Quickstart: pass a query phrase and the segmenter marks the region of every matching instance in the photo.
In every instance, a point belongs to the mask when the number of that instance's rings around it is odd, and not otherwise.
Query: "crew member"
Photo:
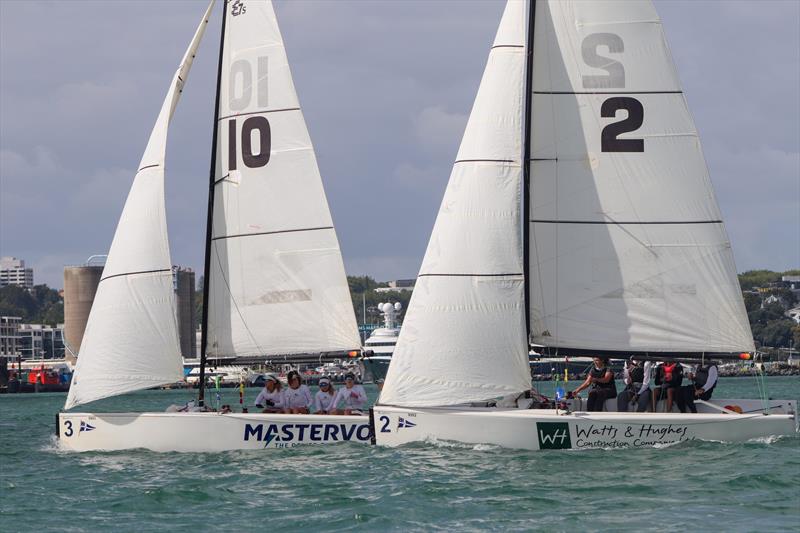
[[[660,364],[656,367],[655,386],[653,393],[653,412],[656,411],[658,402],[666,395],[666,412],[672,412],[673,402],[676,398],[683,379],[683,369],[681,364],[676,361],[667,361]]]
[[[315,410],[316,414],[336,414],[333,402],[336,392],[330,381],[327,377],[324,377],[319,380],[319,390],[315,395]]]
[[[355,383],[355,377],[353,373],[347,373],[345,376],[345,387],[340,388],[334,400],[333,404],[339,414],[343,414],[347,415],[354,414],[360,414],[366,404],[367,400],[366,393],[362,385]],[[344,403],[344,409],[338,409],[340,403]]]
[[[310,409],[314,402],[310,390],[306,385],[302,383],[300,375],[297,371],[293,370],[287,374],[288,387],[284,393],[284,412],[292,414],[308,414]]]
[[[264,388],[259,394],[256,399],[255,404],[257,408],[262,409],[264,413],[274,413],[283,412],[284,404],[284,397],[281,384],[277,377],[269,373],[266,377]]]
[[[604,403],[607,399],[615,397],[617,393],[614,378],[614,374],[609,365],[609,358],[605,357],[593,357],[593,365],[585,381],[577,388],[572,392],[572,396],[576,396],[581,391],[591,386],[588,399],[587,406],[587,411],[602,411]]]
[[[629,403],[637,402],[637,412],[646,412],[651,400],[650,387],[651,370],[652,364],[648,361],[643,362],[632,359],[625,364],[624,373],[624,382],[626,387],[617,397],[617,410],[621,412],[628,412]]]
[[[706,401],[710,399],[717,382],[718,376],[718,372],[717,365],[712,362],[708,364],[699,364],[695,367],[694,372],[688,375],[689,379],[693,381],[692,385],[688,385],[681,388],[677,397],[677,403],[681,412],[684,413],[687,406],[692,413],[697,413],[697,409],[695,405],[695,399],[700,399]]]

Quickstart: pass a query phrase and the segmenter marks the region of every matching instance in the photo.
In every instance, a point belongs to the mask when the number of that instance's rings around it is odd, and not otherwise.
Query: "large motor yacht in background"
[[[402,303],[381,303],[377,305],[384,318],[384,327],[373,330],[371,336],[365,340],[363,350],[365,354],[363,360],[366,376],[374,381],[385,378],[400,331],[400,326],[397,321],[397,315],[402,309]]]

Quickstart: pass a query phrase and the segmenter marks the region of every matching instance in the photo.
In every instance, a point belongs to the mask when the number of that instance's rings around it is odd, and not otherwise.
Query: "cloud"
[[[503,7],[503,2],[467,0],[413,2],[308,0],[275,3],[294,79],[313,142],[348,270],[383,279],[414,276],[420,264]],[[37,279],[60,287],[59,261],[74,263],[108,248],[133,175],[171,77],[204,9],[204,2],[116,2],[0,2],[0,247],[3,253],[25,258],[36,270]],[[800,145],[800,5],[796,2],[682,2],[656,1],[702,142],[740,269],[797,267],[800,244],[800,217],[791,210],[797,203],[797,152]],[[167,206],[173,261],[202,271],[220,8],[216,9],[170,129],[166,178]]]

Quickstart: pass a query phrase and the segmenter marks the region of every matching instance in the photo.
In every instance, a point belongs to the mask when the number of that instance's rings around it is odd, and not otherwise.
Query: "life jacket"
[[[590,376],[593,378],[599,379],[603,377],[610,369],[606,367],[599,369],[593,365],[590,371]],[[593,383],[593,388],[600,389],[611,389],[616,390],[616,389],[613,377],[608,383],[601,383],[599,382]]]
[[[696,388],[703,388],[706,393],[711,391],[716,387],[716,383],[709,389],[705,389],[704,386],[708,379],[708,375],[711,368],[717,366],[712,363],[707,365],[702,366],[698,366],[695,373],[694,380],[694,384]]]
[[[628,372],[630,380],[631,380],[631,384],[642,384],[644,381],[644,368],[640,365],[636,365],[628,368]]]
[[[682,366],[676,362],[671,363],[662,363],[657,369],[656,385],[660,385],[673,386],[680,385],[683,375]]]

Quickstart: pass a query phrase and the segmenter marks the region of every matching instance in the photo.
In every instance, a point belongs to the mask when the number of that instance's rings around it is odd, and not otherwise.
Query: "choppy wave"
[[[531,452],[440,441],[413,444],[391,449],[352,444],[263,451],[236,451],[213,454],[154,453],[143,450],[121,452],[77,453],[61,451],[52,432],[53,413],[63,404],[63,394],[0,398],[0,531],[167,531],[286,529],[290,530],[421,531],[639,530],[654,527],[666,529],[698,529],[698,524],[725,531],[795,531],[800,519],[800,437],[768,438],[742,443],[685,442],[656,449]],[[153,391],[97,403],[97,410],[152,410],[187,399],[184,391]],[[800,381],[796,378],[769,378],[772,396],[800,398]],[[745,380],[721,380],[719,388],[742,386]]]

